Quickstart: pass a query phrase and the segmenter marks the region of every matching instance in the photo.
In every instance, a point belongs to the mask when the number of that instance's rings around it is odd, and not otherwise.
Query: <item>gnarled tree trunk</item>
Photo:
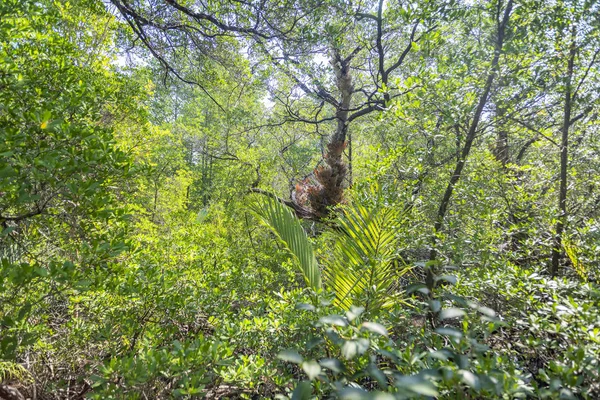
[[[331,136],[324,157],[325,164],[317,168],[314,173],[314,180],[311,182],[307,180],[297,185],[293,198],[294,202],[302,207],[310,209],[311,216],[315,218],[322,218],[329,215],[331,208],[341,203],[343,199],[348,169],[343,159],[343,154],[347,144],[349,120],[349,112],[353,90],[352,78],[350,72],[350,59],[341,57],[338,51],[334,49],[331,61],[335,72],[336,81],[340,96],[335,112],[337,123],[336,130]]]

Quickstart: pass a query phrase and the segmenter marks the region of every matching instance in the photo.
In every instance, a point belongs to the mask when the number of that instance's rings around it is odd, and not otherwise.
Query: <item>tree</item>
[[[279,82],[272,90],[272,96],[285,110],[286,120],[320,126],[333,124],[332,131],[323,154],[324,164],[317,168],[312,176],[298,184],[289,205],[293,207],[298,215],[307,218],[321,218],[327,216],[332,207],[342,202],[347,180],[348,169],[343,159],[344,151],[349,144],[349,127],[352,122],[374,112],[386,110],[391,100],[405,94],[399,86],[404,76],[402,70],[410,54],[416,52],[422,43],[434,39],[440,23],[448,14],[453,1],[429,1],[418,4],[406,3],[386,7],[383,1],[372,4],[368,2],[352,5],[336,1],[323,3],[301,2],[287,8],[267,2],[238,4],[233,18],[234,2],[222,2],[214,8],[203,4],[193,9],[173,1],[131,5],[119,0],[112,1],[141,41],[169,72],[186,82],[194,83],[207,90],[202,84],[186,75],[203,70],[203,66],[181,62],[177,56],[179,49],[192,49],[204,59],[217,58],[221,48],[232,37],[251,49],[249,56],[267,68],[272,67],[289,82],[289,91],[285,94]],[[296,101],[298,90],[307,96],[310,101]],[[330,67],[322,65],[323,58],[330,58]],[[206,47],[207,42],[215,44],[213,51]],[[235,26],[224,21],[236,21]]]
[[[563,243],[563,237],[569,214],[567,209],[570,129],[578,121],[588,116],[599,97],[594,98],[581,92],[585,89],[590,70],[595,67],[600,51],[598,44],[598,20],[595,16],[600,10],[595,2],[583,1],[568,1],[558,3],[552,8],[555,27],[557,31],[555,47],[560,51],[556,61],[564,63],[561,86],[564,98],[562,109],[563,113],[560,146],[560,160],[558,208],[552,252],[550,272],[552,276],[556,276],[559,270],[560,260],[564,254]],[[573,118],[573,111],[578,108],[580,113]],[[576,70],[581,72],[577,74]]]
[[[128,247],[125,237],[126,208],[122,199],[126,180],[131,177],[131,159],[117,147],[114,132],[114,121],[141,116],[134,99],[139,92],[109,68],[110,53],[108,47],[114,32],[114,19],[101,8],[76,7],[61,3],[29,1],[10,1],[0,4],[0,18],[3,22],[0,28],[0,127],[0,251],[3,260],[0,266],[0,313],[3,321],[0,353],[2,358],[11,357],[23,346],[36,342],[36,335],[46,328],[35,323],[28,324],[33,316],[41,317],[54,300],[81,283],[93,279],[93,272],[100,270],[111,260]],[[81,36],[76,34],[84,20],[92,34]]]
[[[499,62],[503,49],[506,34],[513,6],[513,1],[509,0],[504,7],[504,11],[501,12],[502,6],[500,0],[498,0],[496,12],[496,35],[494,43],[494,53],[477,106],[473,114],[465,140],[464,144],[439,206],[434,226],[433,244],[429,256],[430,262],[437,258],[436,238],[443,226],[444,220],[455,186],[459,182],[464,167],[471,150],[482,114],[488,101],[490,92],[498,71]]]

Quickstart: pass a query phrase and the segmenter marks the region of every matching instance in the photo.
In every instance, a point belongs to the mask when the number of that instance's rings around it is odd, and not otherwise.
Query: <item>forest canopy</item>
[[[182,398],[233,399],[599,399],[600,387],[600,2],[593,0],[1,0],[0,17],[0,399],[159,399]]]

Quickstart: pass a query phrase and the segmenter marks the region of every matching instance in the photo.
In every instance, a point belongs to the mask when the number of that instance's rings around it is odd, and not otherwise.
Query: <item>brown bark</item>
[[[315,218],[322,218],[328,216],[332,207],[342,203],[348,169],[343,159],[343,154],[347,144],[349,117],[349,111],[351,103],[353,90],[352,78],[350,72],[350,59],[341,57],[338,51],[333,50],[332,64],[335,72],[336,82],[340,95],[340,99],[337,103],[336,112],[337,127],[330,139],[324,157],[325,164],[316,169],[313,182],[305,181],[297,185],[293,198],[302,206],[310,208]]]

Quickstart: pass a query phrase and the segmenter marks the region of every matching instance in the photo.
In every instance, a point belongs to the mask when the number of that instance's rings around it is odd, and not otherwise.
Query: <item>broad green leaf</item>
[[[466,313],[462,309],[456,308],[445,308],[447,309],[442,309],[439,315],[439,319],[442,320],[463,317]]]
[[[440,275],[442,276],[438,276],[434,279],[438,282],[441,281],[443,281],[447,282],[453,285],[455,285],[457,281],[457,277],[453,275]]]
[[[302,381],[297,385],[292,394],[291,400],[308,400],[311,398],[312,394],[312,388],[310,382],[306,381]]]
[[[316,307],[310,304],[304,303],[299,303],[296,305],[296,309],[300,310],[311,311],[315,311],[316,309]]]
[[[323,368],[327,368],[335,373],[340,373],[344,371],[345,367],[341,361],[337,359],[333,358],[324,358],[319,361],[319,363]]]
[[[352,321],[359,317],[365,310],[365,308],[363,307],[357,307],[353,305],[350,308],[350,310],[346,312],[346,316],[350,322],[351,321]]]
[[[395,385],[400,389],[407,389],[417,394],[425,396],[436,396],[439,394],[437,389],[433,383],[420,376],[414,375],[412,376],[402,376],[396,380]]]
[[[341,349],[341,353],[344,358],[349,360],[361,355],[365,353],[368,349],[370,345],[370,341],[364,338],[360,338],[355,340],[347,340],[343,345]]]
[[[343,317],[339,315],[330,315],[319,318],[319,322],[322,324],[333,325],[343,327],[347,326],[348,324],[347,320]]]
[[[306,361],[302,362],[302,367],[304,371],[307,375],[310,380],[312,380],[316,378],[321,372],[321,367],[317,361],[313,360],[308,360],[310,361]]]
[[[251,207],[260,220],[274,232],[286,246],[289,251],[294,257],[310,287],[316,290],[322,288],[321,279],[321,274],[312,245],[308,239],[306,233],[302,227],[299,220],[290,209],[274,199],[268,198],[264,198],[261,200],[256,200]]]
[[[290,349],[288,350],[284,350],[278,353],[277,357],[282,360],[285,361],[291,362],[297,364],[299,364],[303,362],[303,358],[297,351]]]
[[[367,391],[363,389],[355,387],[344,387],[338,391],[338,395],[340,399],[347,400],[393,400],[396,398],[392,394],[379,391]]]
[[[438,300],[431,300],[428,302],[432,312],[436,313],[437,312],[441,309],[441,302]]]
[[[347,400],[366,400],[371,399],[370,393],[363,389],[358,388],[354,387],[344,387],[338,391],[338,395],[340,399]]]
[[[388,332],[386,328],[382,325],[378,323],[372,322],[365,322],[361,325],[361,329],[364,329],[374,333],[376,333],[383,336],[388,336]]]
[[[471,372],[467,370],[459,370],[457,374],[461,377],[461,381],[468,385],[470,387],[476,390],[480,390],[480,381],[478,377],[474,374]]]
[[[496,316],[496,312],[492,309],[488,307],[482,306],[481,306],[477,308],[477,312],[478,311],[486,316],[490,317],[494,317]]]
[[[462,338],[463,334],[462,332],[455,329],[451,328],[440,327],[435,330],[435,332],[441,335],[450,336],[454,337],[459,339]]]

